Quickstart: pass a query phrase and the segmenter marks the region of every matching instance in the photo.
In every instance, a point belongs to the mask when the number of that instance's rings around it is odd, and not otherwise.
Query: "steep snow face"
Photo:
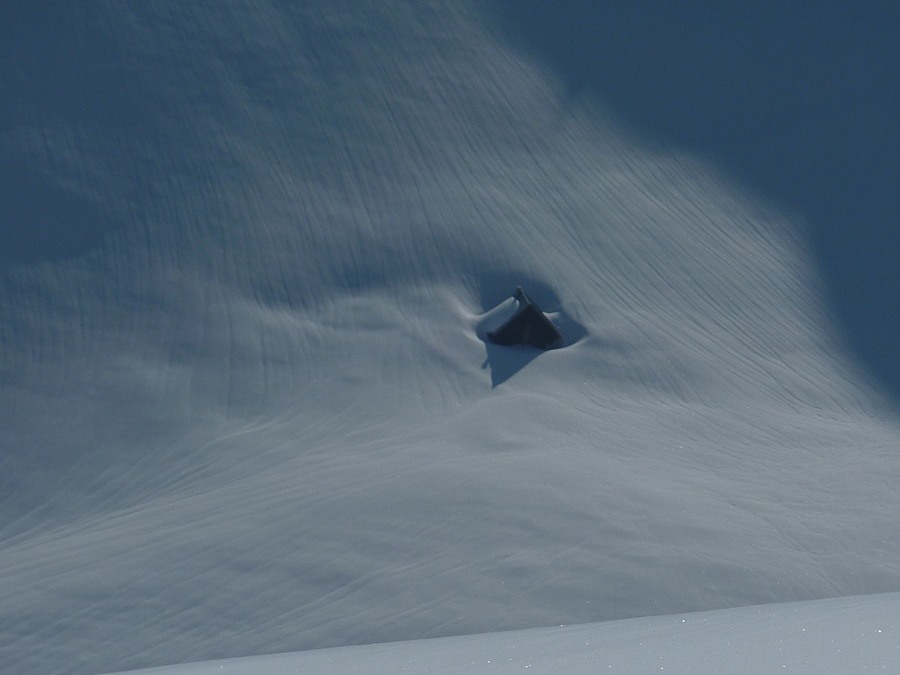
[[[560,6],[537,0],[489,0],[482,4],[499,29],[533,58],[537,58],[563,80],[570,91],[595,96],[640,133],[662,143],[675,144],[714,160],[717,166],[808,217],[805,227],[833,319],[847,348],[871,378],[900,404],[900,359],[896,359],[896,337],[900,332],[900,285],[896,281],[900,260],[900,229],[896,225],[900,194],[893,186],[900,182],[900,126],[894,121],[900,105],[900,90],[894,85],[900,65],[900,13],[892,3],[821,6],[814,13],[800,4],[765,2],[744,6],[711,7],[703,0],[687,0],[677,3],[606,3],[572,0]]]
[[[181,3],[14,11],[10,24],[19,57],[3,74],[18,86],[4,135],[3,171],[22,177],[3,229],[0,355],[0,572],[1,660],[20,671],[95,671],[275,651],[625,617],[895,589],[900,578],[895,501],[898,429],[835,347],[791,218],[690,158],[623,134],[592,101],[565,101],[552,78],[511,51],[463,4],[353,2],[335,4]],[[485,316],[520,284],[575,337],[569,347],[545,353],[488,346],[480,337]]]

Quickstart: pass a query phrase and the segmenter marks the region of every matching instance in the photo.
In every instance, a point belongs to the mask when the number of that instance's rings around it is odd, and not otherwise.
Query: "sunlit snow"
[[[835,673],[896,672],[900,657],[900,595],[895,593],[799,603],[785,603],[689,614],[464,636],[339,648],[196,663],[143,671],[140,675],[176,675],[302,673],[390,674],[395,673],[603,673],[721,673],[754,675],[760,673]]]

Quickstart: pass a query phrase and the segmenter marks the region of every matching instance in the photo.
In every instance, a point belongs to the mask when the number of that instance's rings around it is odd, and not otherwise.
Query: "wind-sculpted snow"
[[[481,4],[495,26],[519,48],[560,77],[570,96],[594,96],[644,137],[661,144],[685,148],[714,162],[715,166],[805,216],[803,227],[834,325],[846,349],[875,384],[900,403],[900,359],[896,358],[896,337],[900,332],[900,285],[896,281],[900,260],[900,228],[895,227],[900,206],[900,134],[895,112],[900,108],[900,89],[894,85],[900,66],[900,12],[894,2],[820,6],[815,13],[796,3],[770,2],[712,7],[704,0],[687,0],[677,3],[611,3],[571,0],[562,5],[536,0],[487,0]]]
[[[17,672],[88,672],[378,641],[411,639],[897,590],[900,568],[895,535],[898,427],[837,346],[792,217],[688,156],[650,147],[616,127],[597,102],[565,100],[553,78],[509,49],[473,11],[429,3],[252,4],[159,2],[39,15],[12,11],[14,31],[70,52],[4,60],[4,78],[27,80],[4,130],[3,170],[32,178],[2,228],[11,246],[0,258],[0,439],[0,661]],[[494,354],[479,336],[485,313],[510,295],[518,284],[559,320],[569,346],[545,353]],[[43,251],[30,226],[52,238],[66,231],[68,208],[44,208],[41,197],[76,194],[77,246]],[[71,108],[53,94],[55,79],[73,70],[81,77]]]

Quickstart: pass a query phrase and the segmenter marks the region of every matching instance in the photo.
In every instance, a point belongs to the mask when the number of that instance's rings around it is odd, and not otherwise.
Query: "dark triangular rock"
[[[525,294],[521,287],[517,287],[514,297],[518,302],[518,306],[515,312],[508,320],[495,330],[488,332],[488,337],[497,344],[506,345],[525,344],[547,350],[551,348],[562,339],[561,334],[535,303]]]

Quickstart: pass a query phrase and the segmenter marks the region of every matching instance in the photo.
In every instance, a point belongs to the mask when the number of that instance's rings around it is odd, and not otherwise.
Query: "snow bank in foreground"
[[[187,664],[139,671],[145,675],[168,673],[174,675],[301,673],[454,673],[477,672],[504,673],[749,673],[836,673],[897,672],[900,661],[900,593],[800,602],[600,623],[342,648]]]

